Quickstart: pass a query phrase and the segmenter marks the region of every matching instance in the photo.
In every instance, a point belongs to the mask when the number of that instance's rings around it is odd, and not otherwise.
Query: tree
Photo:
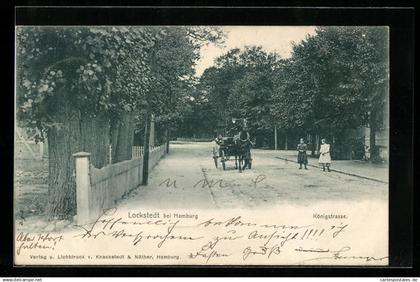
[[[173,27],[169,28],[164,28],[165,34],[162,40],[158,41],[150,58],[150,63],[152,67],[154,98],[150,101],[152,105],[152,110],[157,117],[156,122],[165,128],[167,151],[169,151],[169,144],[171,129],[175,129],[177,125],[183,118],[184,108],[191,100],[191,95],[195,90],[196,80],[194,77],[195,72],[194,67],[195,63],[199,58],[199,51],[205,45],[210,43],[219,44],[223,42],[224,36],[220,28],[214,27]]]
[[[37,140],[49,139],[49,196],[48,215],[52,218],[63,218],[73,215],[75,211],[75,190],[73,154],[79,151],[91,152],[91,163],[99,169],[108,163],[108,147],[111,142],[114,162],[130,159],[136,118],[144,111],[149,112],[159,108],[158,102],[169,92],[161,93],[157,90],[170,86],[170,91],[176,89],[183,76],[189,74],[193,62],[197,57],[197,46],[201,46],[206,39],[216,40],[221,36],[217,28],[110,27],[26,27],[17,29],[17,114],[20,125],[28,129],[38,131]],[[163,61],[164,65],[155,67]]]
[[[242,77],[244,69],[239,62],[240,49],[236,48],[228,51],[226,54],[216,58],[214,67],[206,69],[200,79],[201,88],[202,88],[208,100],[208,104],[212,107],[214,111],[219,113],[219,118],[223,120],[227,120],[231,117],[227,114],[229,110],[227,103],[226,103],[229,98],[234,82]]]
[[[275,69],[279,66],[279,55],[265,52],[261,47],[251,46],[242,50],[238,49],[229,50],[226,54],[216,58],[214,67],[208,68],[203,74],[201,78],[201,86],[208,100],[208,106],[213,110],[216,117],[215,121],[222,120],[227,126],[232,118],[245,118],[248,122],[247,124],[252,134],[257,136],[257,144],[262,145],[264,137],[273,127],[271,116],[269,110],[272,96],[273,86],[273,77]]]
[[[152,66],[154,83],[153,90],[154,91],[153,100],[148,101],[151,105],[151,110],[159,117],[158,122],[164,124],[165,130],[165,135],[167,150],[169,153],[169,147],[170,133],[169,128],[179,117],[178,105],[182,100],[182,96],[183,92],[180,90],[186,82],[194,73],[193,69],[194,61],[198,59],[198,55],[195,52],[194,47],[188,39],[187,29],[179,27],[177,28],[165,28],[166,35],[162,40],[158,41],[152,54],[150,61]]]
[[[156,35],[148,28],[78,27],[26,27],[17,29],[17,116],[20,124],[30,130],[35,128],[38,133],[37,140],[48,139],[49,149],[49,189],[48,214],[50,218],[63,218],[73,215],[75,211],[75,191],[73,154],[79,151],[87,151],[92,153],[91,160],[96,167],[103,167],[108,162],[109,124],[112,114],[118,113],[130,106],[137,97],[138,89],[123,91],[116,82],[124,79],[117,66],[122,62],[128,62],[135,57],[136,77],[146,84],[142,79],[148,71],[148,67],[141,63],[142,56],[138,56],[152,47]]]
[[[112,98],[110,102],[117,106],[112,109],[111,128],[112,152],[112,159],[113,163],[131,159],[132,155],[132,148],[134,139],[135,123],[135,119],[146,105],[146,93],[152,88],[151,69],[147,61],[152,51],[151,47],[145,50],[142,46],[143,37],[139,36],[136,41],[130,41],[134,43],[129,49],[124,52],[125,57],[115,68],[116,75],[114,79],[116,94]],[[154,48],[156,41],[161,39],[164,34],[162,31],[156,28],[148,28],[148,34],[153,43],[149,46]],[[132,30],[137,32],[137,29]]]
[[[386,101],[388,77],[387,38],[387,29],[379,27],[323,27],[317,29],[316,34],[299,43],[294,45],[292,57],[279,70],[274,99],[273,108],[282,109],[276,116],[279,124],[285,128],[300,128],[304,131],[315,133],[341,135],[348,129],[356,128],[363,125],[369,125],[371,132],[371,148],[375,147],[375,133],[382,120],[383,108]]]
[[[150,67],[151,82],[151,86],[149,90],[146,94],[145,119],[146,123],[145,127],[144,144],[145,150],[143,168],[143,184],[147,184],[148,178],[148,167],[150,128],[151,115],[154,113],[157,117],[156,122],[165,127],[165,131],[166,151],[169,153],[170,128],[175,126],[176,122],[180,122],[182,109],[188,97],[188,90],[192,88],[195,61],[199,59],[199,49],[205,44],[216,40],[220,40],[222,36],[219,28],[177,27],[161,27],[160,30],[164,35],[156,41],[153,49],[149,54],[147,61]]]

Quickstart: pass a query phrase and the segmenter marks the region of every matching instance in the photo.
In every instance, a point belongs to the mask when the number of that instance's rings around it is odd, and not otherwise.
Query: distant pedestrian
[[[219,134],[214,140],[216,144],[213,148],[213,150],[214,156],[221,157],[222,155],[222,151],[221,147],[223,144],[223,138],[221,134]]]
[[[307,146],[304,142],[304,139],[302,138],[301,137],[300,142],[297,146],[298,155],[297,159],[300,166],[299,169],[302,169],[302,164],[303,164],[305,169],[307,169],[308,160],[306,150],[307,152]]]
[[[323,171],[325,171],[326,166],[329,173],[330,171],[331,158],[330,153],[330,145],[326,143],[326,141],[327,140],[323,139],[321,141],[320,151],[319,162],[322,166],[323,167]]]

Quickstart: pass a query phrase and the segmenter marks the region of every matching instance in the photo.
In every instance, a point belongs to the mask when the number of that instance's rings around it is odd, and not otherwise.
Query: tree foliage
[[[49,139],[49,212],[52,217],[65,217],[74,214],[75,205],[74,164],[72,154],[81,151],[91,152],[91,163],[100,168],[108,163],[108,147],[112,143],[113,161],[120,161],[130,158],[135,126],[134,119],[138,120],[145,108],[160,115],[161,120],[171,120],[173,116],[179,116],[181,96],[185,94],[186,82],[193,73],[193,66],[198,57],[198,49],[205,44],[207,40],[218,40],[223,37],[218,28],[175,27],[19,27],[17,31],[17,114],[19,125],[29,130],[35,130],[37,140]]]
[[[138,99],[138,94],[146,91],[149,83],[147,76],[150,68],[143,62],[148,51],[153,47],[155,42],[161,35],[151,28],[116,27],[26,27],[17,29],[17,65],[18,107],[19,120],[24,121],[24,126],[32,128],[37,127],[42,134],[48,128],[60,126],[49,115],[49,110],[55,107],[56,100],[50,98],[57,94],[57,88],[64,87],[72,94],[68,97],[73,106],[83,112],[94,115],[99,112],[117,112],[133,107]]]
[[[337,131],[369,124],[371,112],[381,112],[386,95],[386,86],[388,77],[387,42],[387,32],[385,28],[367,27],[323,27],[317,29],[316,34],[299,43],[294,45],[292,58],[286,61],[277,78],[275,95],[273,108],[286,110],[277,114],[278,124],[286,128],[301,127],[322,132]]]
[[[200,79],[199,91],[204,99],[196,99],[197,104],[191,103],[192,112],[197,113],[203,111],[214,120],[212,125],[202,129],[215,131],[221,123],[226,125],[231,118],[247,118],[250,129],[255,134],[271,134],[275,125],[278,130],[285,132],[307,133],[334,136],[339,136],[348,129],[353,129],[363,126],[370,126],[372,133],[381,127],[387,98],[388,78],[388,33],[386,28],[380,27],[318,27],[314,35],[308,35],[302,42],[294,43],[291,58],[282,59],[274,53],[268,53],[260,47],[253,46],[242,49],[235,48],[228,51],[223,55],[215,59],[215,64],[204,71]]]
[[[215,66],[206,69],[201,78],[201,89],[208,102],[208,105],[214,112],[213,116],[217,117],[214,122],[214,128],[218,127],[220,122],[227,124],[233,118],[247,119],[249,129],[253,132],[263,131],[271,127],[271,117],[269,109],[271,101],[273,89],[273,76],[276,69],[279,65],[280,60],[279,56],[274,53],[267,53],[260,47],[252,46],[242,50],[238,49],[231,49],[227,53],[216,59]]]
[[[149,57],[149,63],[151,70],[151,75],[152,85],[150,89],[151,94],[148,100],[156,117],[157,126],[167,129],[177,130],[179,126],[187,115],[190,103],[196,89],[195,66],[200,54],[200,48],[210,43],[221,44],[225,38],[220,28],[214,27],[167,27],[162,29],[166,35],[157,41]]]

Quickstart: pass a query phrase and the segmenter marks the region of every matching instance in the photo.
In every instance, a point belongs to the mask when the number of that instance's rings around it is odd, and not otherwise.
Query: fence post
[[[79,225],[90,223],[90,213],[89,204],[91,195],[90,178],[90,153],[84,152],[74,153],[76,172],[76,190],[77,208],[76,223]]]

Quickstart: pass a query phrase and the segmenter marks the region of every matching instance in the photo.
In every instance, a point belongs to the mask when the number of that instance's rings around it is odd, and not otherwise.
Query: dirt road
[[[241,173],[234,169],[234,161],[227,162],[227,168],[224,172],[220,165],[216,169],[212,157],[212,143],[177,143],[171,145],[171,151],[152,171],[148,186],[142,186],[121,204],[128,207],[181,208],[208,208],[212,209],[233,208],[263,208],[285,203],[302,205],[306,206],[315,202],[320,203],[333,200],[346,201],[373,200],[386,203],[388,198],[388,188],[386,184],[333,172],[324,172],[320,169],[312,168],[299,170],[297,164],[275,158],[269,151],[261,150],[252,150],[253,165],[251,170],[246,170]]]

